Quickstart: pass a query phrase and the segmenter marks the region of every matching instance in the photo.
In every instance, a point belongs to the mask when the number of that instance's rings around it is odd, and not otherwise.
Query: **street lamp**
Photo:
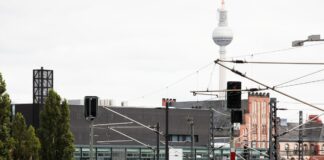
[[[296,47],[303,46],[303,45],[305,42],[320,41],[324,41],[324,39],[322,39],[321,40],[320,35],[312,35],[308,36],[308,39],[304,40],[296,40],[292,42],[292,47]]]

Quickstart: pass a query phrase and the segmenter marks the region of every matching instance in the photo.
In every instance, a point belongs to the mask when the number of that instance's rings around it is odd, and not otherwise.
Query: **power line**
[[[309,106],[317,109],[321,111],[324,111],[324,109],[323,109],[311,104],[299,99],[285,93],[274,88],[260,82],[253,79],[238,71],[234,69],[232,69],[226,66],[219,62],[219,60],[217,60],[214,62],[221,66],[227,69],[240,76],[256,83],[274,91],[282,95],[295,100],[299,102]]]
[[[312,121],[323,115],[324,115],[324,113],[321,114],[316,116],[310,119],[305,122],[290,129],[289,130],[282,133],[278,135],[279,137],[284,135],[302,126],[303,126]]]
[[[309,47],[314,46],[323,45],[324,43],[320,43],[316,44],[312,44],[304,46],[298,47],[292,47],[280,49],[268,51],[259,52],[248,54],[236,56],[230,57],[233,58],[249,57],[253,57],[259,55],[274,54],[283,52],[291,50],[295,50],[297,49]]]
[[[280,94],[295,100],[306,105],[319,110],[322,111],[324,111],[324,109],[320,108],[316,106],[306,102],[294,97],[287,94],[283,92],[279,91],[274,88],[271,88],[271,87],[267,85],[257,81],[234,69],[230,69],[230,68],[224,65],[217,60],[214,62],[225,68],[229,70],[238,75],[242,76],[242,77],[247,79],[256,83],[272,90]],[[280,134],[277,136],[282,136],[300,127],[317,118],[323,115],[324,115],[324,113],[323,113],[319,115],[314,117],[313,118],[308,120],[304,123],[292,128],[293,129],[291,129]]]
[[[280,64],[297,65],[324,65],[324,63],[322,62],[283,62],[267,61],[254,61],[238,60],[219,60],[219,62],[238,63],[237,64],[251,63],[258,64]]]
[[[274,86],[277,87],[291,82],[304,78],[315,74],[320,72],[324,71],[324,69],[319,69],[321,70],[318,70],[314,72],[301,76],[288,81],[281,83],[277,85]]]
[[[324,81],[324,79],[318,79],[320,80],[316,80],[304,82],[294,84],[281,86],[279,87],[275,87],[278,88],[284,88],[289,87],[302,85],[307,84],[313,83],[320,82]]]
[[[161,88],[148,93],[133,99],[127,101],[132,101],[136,100],[140,98],[142,98],[156,94],[163,91],[164,90],[170,88],[170,87],[175,85],[179,83],[196,74],[198,74],[196,73],[208,67],[214,63],[212,62],[210,63],[199,68],[197,68],[199,69],[195,71],[190,73],[175,81],[167,85],[166,86],[166,87]]]
[[[213,75],[215,68],[216,64],[214,64],[211,72],[208,84],[208,87],[206,88],[210,89],[211,85],[211,83],[213,79],[214,76]]]
[[[176,84],[179,83],[195,74],[198,71],[202,70],[206,68],[213,63],[210,63],[189,74],[181,78],[170,84],[165,87],[159,89],[153,90],[153,91],[138,97],[129,100],[127,101],[132,101],[149,96],[159,93],[166,89],[167,89]],[[241,55],[239,56],[234,56],[228,58],[233,58],[246,57],[251,56],[251,57],[259,55],[263,55],[277,53],[286,51],[291,50],[303,48],[320,45],[323,45],[324,43],[320,43],[316,44],[312,44],[299,47],[293,47],[280,49],[268,51],[258,52],[250,54]]]
[[[297,102],[296,102],[282,101],[278,101],[281,103],[294,104],[301,104]],[[312,103],[310,104],[317,105],[324,105],[324,102],[319,102],[321,103]]]

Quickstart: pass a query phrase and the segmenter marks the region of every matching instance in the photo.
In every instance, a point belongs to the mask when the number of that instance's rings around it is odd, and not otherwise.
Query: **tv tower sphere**
[[[216,43],[219,46],[226,46],[230,44],[233,38],[233,33],[230,27],[224,26],[220,26],[216,28],[215,28],[212,35],[213,36],[213,40],[215,44]]]

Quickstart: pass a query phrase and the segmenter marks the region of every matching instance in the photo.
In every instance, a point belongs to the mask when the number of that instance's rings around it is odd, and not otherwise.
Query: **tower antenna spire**
[[[225,9],[225,1],[223,0],[221,0],[221,9]]]

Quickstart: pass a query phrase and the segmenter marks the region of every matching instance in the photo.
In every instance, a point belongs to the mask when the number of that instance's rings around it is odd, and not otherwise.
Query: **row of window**
[[[191,135],[170,135],[169,137],[169,141],[174,142],[191,142]],[[194,135],[194,142],[198,142],[199,141],[198,136],[199,135]]]
[[[261,124],[265,125],[266,123],[267,125],[267,111],[266,113],[268,106],[267,108],[267,104],[266,102],[254,101],[252,103],[252,124],[257,124],[258,110],[260,110],[261,116]]]
[[[321,147],[321,148],[320,150],[320,146],[316,144],[310,144],[309,148],[307,144],[304,144],[303,147],[303,152],[311,155],[319,155],[319,151],[321,150],[324,151],[324,143]],[[283,147],[285,147],[284,150],[288,152],[292,151],[296,156],[298,153],[298,144],[294,144],[294,145],[293,149],[291,149],[289,144],[288,143]]]

